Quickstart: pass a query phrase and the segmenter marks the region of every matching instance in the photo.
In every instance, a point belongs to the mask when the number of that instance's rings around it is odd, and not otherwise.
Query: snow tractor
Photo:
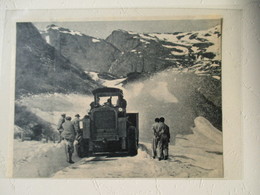
[[[139,137],[139,129],[138,120],[139,118],[138,113],[127,113],[126,111],[127,103],[123,96],[123,90],[116,88],[105,87],[96,89],[92,92],[94,96],[94,101],[90,105],[90,109],[88,113],[82,120],[82,130],[78,138],[78,144],[76,145],[76,149],[79,157],[84,157],[95,154],[100,153],[125,153],[128,155],[135,156],[137,153]]]

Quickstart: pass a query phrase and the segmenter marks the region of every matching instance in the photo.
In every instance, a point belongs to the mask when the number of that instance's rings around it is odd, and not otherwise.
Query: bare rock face
[[[220,54],[221,42],[221,33],[220,26],[215,27],[205,31],[187,32],[163,33],[151,33],[147,34],[137,33],[120,30],[113,31],[111,35],[107,37],[106,41],[109,42],[122,51],[121,55],[112,63],[109,72],[120,76],[124,76],[131,72],[148,73],[158,72],[159,71],[164,70],[169,67],[175,67],[180,69],[187,68],[191,71],[200,74],[208,74],[217,78],[215,79],[220,79],[221,75],[221,58]]]
[[[92,71],[103,72],[107,72],[112,62],[116,59],[120,52],[118,49],[111,44],[101,39],[96,38],[82,34],[82,33],[63,28],[53,25],[47,26],[46,32],[42,35],[45,37],[46,41],[60,52],[60,54],[70,60],[70,62],[78,65],[86,71]]]
[[[166,58],[172,55],[169,49],[163,47],[161,42],[157,40],[150,38],[148,35],[147,38],[143,38],[142,35],[135,33],[119,30],[113,31],[111,35],[107,37],[106,41],[114,45],[122,51],[121,55],[112,63],[109,72],[118,76],[125,76],[130,73],[134,72],[143,73],[151,73],[159,71],[164,69],[170,66],[176,66],[176,62],[170,62]]]
[[[89,76],[84,73],[84,71],[73,64],[61,54],[61,52],[56,50],[55,48],[46,43],[34,25],[30,23],[17,23],[17,36],[16,59],[16,96],[20,96],[26,94],[31,94],[49,92],[57,92],[66,93],[73,92],[90,93],[93,88],[99,87]]]
[[[107,72],[115,75],[121,77],[135,72],[140,73],[152,73],[164,70],[170,67],[182,69],[187,68],[191,71],[197,74],[209,74],[217,79],[221,79],[221,59],[220,55],[221,41],[221,30],[219,26],[203,31],[164,33],[137,33],[129,31],[119,30],[114,31],[104,40],[85,35],[81,33],[53,25],[49,25],[42,34],[46,41],[51,45],[71,62],[77,65],[86,71],[103,72]]]
[[[129,32],[122,30],[114,30],[106,39],[106,41],[112,44],[116,47],[121,51],[124,52],[128,52],[137,47],[140,45],[140,41],[137,39],[135,34],[130,34]]]

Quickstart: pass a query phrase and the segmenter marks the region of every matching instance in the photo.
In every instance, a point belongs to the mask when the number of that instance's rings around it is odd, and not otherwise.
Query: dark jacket
[[[157,122],[152,125],[152,130],[155,137],[159,137],[159,123]]]
[[[167,139],[169,142],[170,138],[170,135],[169,126],[164,123],[160,122],[159,125],[159,130],[158,130],[159,132],[159,136],[164,139]]]
[[[75,131],[78,132],[80,129],[80,119],[76,117],[77,118],[73,119],[72,123],[73,123]]]

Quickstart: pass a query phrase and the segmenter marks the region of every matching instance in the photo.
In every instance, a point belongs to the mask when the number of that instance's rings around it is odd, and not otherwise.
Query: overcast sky
[[[105,38],[110,35],[112,31],[120,29],[128,31],[132,31],[140,33],[156,33],[154,32],[162,33],[185,32],[203,30],[205,30],[215,26],[221,24],[221,19],[213,19],[211,20],[205,19],[203,20],[166,20],[158,21],[160,20],[154,21],[101,21],[79,22],[50,22],[32,23],[40,30],[44,30],[46,26],[51,25],[49,24],[54,24],[58,26],[81,32],[84,34],[99,38]]]

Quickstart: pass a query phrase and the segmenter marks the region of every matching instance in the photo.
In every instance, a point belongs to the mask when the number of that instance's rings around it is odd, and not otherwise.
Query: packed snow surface
[[[77,163],[71,165],[66,162],[63,142],[59,144],[51,143],[46,143],[31,141],[20,142],[16,140],[14,142],[14,177],[44,177],[67,178],[111,178],[132,177],[136,178],[159,177],[193,178],[210,177],[223,177],[222,152],[222,145],[216,142],[222,142],[222,136],[220,132],[216,132],[216,130],[204,117],[198,117],[195,122],[194,134],[188,135],[172,135],[171,142],[169,149],[169,160],[158,161],[158,159],[152,159],[151,154],[151,144],[143,142],[139,144],[138,155],[133,157],[115,154],[111,155],[107,154],[103,154],[79,159],[74,152],[73,160]]]
[[[37,141],[26,141],[22,142],[18,140],[14,140],[13,173],[13,177],[26,177],[30,178],[39,177],[50,177],[56,172],[70,165],[66,161],[66,159],[64,143],[62,141],[60,144],[54,143],[45,143]],[[80,160],[74,152],[73,158],[74,162]]]

